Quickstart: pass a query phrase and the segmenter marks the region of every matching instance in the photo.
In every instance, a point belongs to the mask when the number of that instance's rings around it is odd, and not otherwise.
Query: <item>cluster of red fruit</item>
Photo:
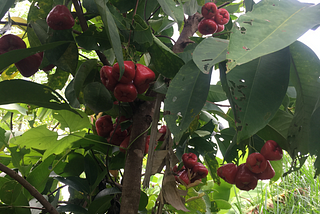
[[[268,140],[264,145],[259,154],[258,152],[250,154],[247,158],[246,162],[238,166],[232,163],[226,164],[218,168],[217,172],[218,176],[225,180],[227,182],[231,184],[235,184],[239,189],[248,191],[256,188],[258,180],[264,180],[274,178],[275,172],[270,163],[269,160],[272,161],[279,160],[282,158],[283,154],[282,148],[273,140]]]
[[[202,7],[201,12],[204,19],[202,19],[198,25],[198,29],[201,34],[206,35],[220,32],[224,30],[224,25],[228,23],[230,18],[229,13],[226,9],[222,8],[218,9],[215,3],[211,2],[208,2]]]
[[[130,141],[130,132],[131,126],[126,129],[123,130],[121,127],[121,123],[125,122],[130,120],[123,116],[116,118],[116,120],[114,124],[110,115],[105,115],[103,116],[98,118],[95,123],[96,130],[98,135],[102,137],[106,138],[109,143],[118,146],[120,146],[120,151],[125,153],[126,149],[129,145]],[[163,138],[166,132],[166,126],[164,125],[159,129],[159,133],[161,133],[161,136],[158,141],[163,140]],[[148,151],[150,138],[149,134],[146,139],[145,152],[146,154]]]
[[[149,88],[150,84],[155,78],[155,74],[152,70],[145,66],[141,64],[136,64],[131,61],[124,61],[124,65],[125,67],[123,75],[119,81],[120,73],[119,63],[114,63],[113,67],[109,66],[103,66],[100,71],[100,77],[102,82],[108,90],[114,92],[114,95],[117,100],[125,102],[133,102],[136,98],[138,94],[142,94]]]
[[[177,165],[173,168],[173,172],[177,175],[175,175],[176,181],[186,186],[193,183],[198,180],[200,180],[208,175],[208,170],[202,163],[198,162],[198,160],[197,156],[193,153],[184,153],[182,156],[183,167],[178,171],[178,167]]]

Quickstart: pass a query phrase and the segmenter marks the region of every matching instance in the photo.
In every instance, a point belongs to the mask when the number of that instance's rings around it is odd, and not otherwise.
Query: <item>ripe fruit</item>
[[[113,91],[118,82],[112,75],[112,67],[110,66],[103,66],[100,70],[100,77],[101,81],[106,88],[111,91]]]
[[[121,83],[123,83],[127,84],[132,83],[133,80],[135,76],[135,66],[134,62],[130,61],[124,61],[125,70],[124,71],[123,75],[119,81],[120,73],[120,68],[118,63],[115,63],[112,69],[112,75],[115,79]]]
[[[140,94],[144,92],[148,87],[149,89],[149,85],[155,78],[155,74],[152,70],[145,66],[137,63],[136,66],[135,76],[133,82],[134,80],[134,84],[138,90],[139,95]]]
[[[218,168],[217,173],[219,177],[220,177],[227,182],[231,184],[235,184],[235,178],[238,171],[238,167],[233,163],[228,163]]]
[[[272,140],[268,140],[264,145],[261,150],[260,153],[266,158],[264,159],[271,160],[278,160],[282,159],[283,153],[282,149],[276,142]]]
[[[190,184],[190,182],[187,169],[186,169],[182,170],[182,171],[178,173],[178,182],[183,183],[181,184],[186,185]]]
[[[246,164],[242,164],[238,166],[238,171],[235,177],[235,183],[238,189],[248,191],[252,189],[253,189],[257,186],[257,182],[258,180],[254,173],[251,172],[246,166]]]
[[[148,152],[150,140],[150,136],[149,134],[146,138],[145,149],[144,153],[147,154]]]
[[[194,177],[191,179],[191,183],[192,183],[197,180],[201,179],[207,176],[208,174],[208,170],[202,163],[198,162],[193,166],[192,171],[194,173]]]
[[[218,33],[223,31],[225,27],[223,26],[225,25],[222,25],[218,24],[218,28],[216,32],[214,33]]]
[[[267,165],[267,161],[262,154],[261,154],[257,152],[256,153],[252,153],[247,157],[246,164],[247,168],[254,173],[260,173],[264,171],[266,169]]]
[[[184,153],[182,156],[182,160],[185,167],[190,169],[194,168],[193,167],[197,162],[197,156],[193,153]]]
[[[29,56],[15,63],[15,65],[20,72],[22,76],[26,77],[30,77],[31,76],[37,72],[40,66],[42,61],[42,57],[40,53],[36,53],[36,54]]]
[[[105,138],[109,137],[110,132],[113,130],[113,124],[112,119],[110,115],[104,115],[96,120],[95,124],[96,130],[98,135]]]
[[[126,150],[129,145],[130,141],[130,136],[128,136],[121,142],[120,147],[120,149],[119,147],[120,152],[126,153]]]
[[[264,180],[273,178],[275,174],[275,172],[269,161],[267,161],[267,167],[262,173],[256,174],[256,177],[261,180]]]
[[[114,95],[117,100],[125,102],[133,102],[136,98],[138,93],[135,86],[131,83],[127,84],[122,83],[118,83],[114,89]]]
[[[8,52],[12,50],[21,49],[27,48],[26,47],[26,45],[24,41],[19,37],[15,35],[11,34],[5,34],[7,35],[3,35],[0,39],[0,55]]]
[[[210,19],[203,19],[203,21],[202,19],[198,25],[198,30],[201,34],[206,35],[215,33],[217,31],[218,27],[217,23],[214,20]]]
[[[166,132],[167,128],[166,125],[165,125],[161,126],[161,128],[157,131],[160,133],[162,133],[161,137],[157,140],[160,141],[164,141],[164,139]]]
[[[110,132],[110,137],[108,138],[108,142],[111,144],[119,146],[128,135],[128,134],[127,130],[121,131],[121,130],[120,126],[119,128],[115,129]]]
[[[228,23],[230,18],[229,12],[226,9],[222,8],[220,10],[219,8],[216,14],[214,19],[216,23],[220,25],[224,25]]]
[[[210,2],[206,3],[206,4],[202,6],[201,10],[201,14],[202,14],[204,18],[209,19],[215,16],[217,12],[218,9],[217,8],[216,4],[212,2]]]
[[[64,30],[69,29],[73,27],[75,23],[74,18],[73,18],[71,13],[68,8],[64,5],[57,5],[51,10],[47,16],[46,21],[49,27],[53,29],[54,30]]]

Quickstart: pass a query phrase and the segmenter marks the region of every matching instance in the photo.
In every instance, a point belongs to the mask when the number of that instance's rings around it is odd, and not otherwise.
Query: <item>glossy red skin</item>
[[[127,130],[121,131],[121,128],[119,128],[112,130],[110,133],[110,137],[108,138],[108,142],[111,144],[119,146],[128,135],[128,134]]]
[[[30,56],[23,59],[18,62],[15,63],[15,65],[21,74],[21,75],[25,77],[29,77],[33,75],[38,71],[42,61],[42,57],[40,53],[36,53],[36,54]]]
[[[216,4],[212,2],[210,2],[206,3],[206,4],[202,6],[201,11],[202,16],[207,19],[214,17],[216,14],[218,9],[217,8]]]
[[[100,70],[100,77],[101,81],[106,88],[111,91],[114,91],[115,86],[119,83],[118,82],[112,75],[112,67],[110,66],[103,66]]]
[[[217,171],[218,176],[220,177],[227,182],[231,184],[235,184],[235,179],[238,169],[238,167],[233,163],[228,163],[218,168]]]
[[[121,143],[119,148],[120,152],[126,153],[126,150],[129,145],[130,140],[130,136],[127,136]]]
[[[12,50],[21,49],[27,48],[26,47],[26,45],[24,41],[19,37],[15,35],[11,34],[8,34],[1,36],[0,41],[0,55],[8,52]]]
[[[148,85],[152,82],[154,81],[155,77],[155,73],[149,68],[141,64],[137,63],[136,66],[135,76],[133,81],[135,86],[139,86]]]
[[[115,63],[112,69],[112,75],[115,79],[121,83],[126,83],[124,84],[132,83],[133,80],[135,76],[136,71],[135,70],[135,66],[134,62],[130,61],[124,61],[125,70],[124,71],[123,75],[119,81],[120,73],[120,68],[118,63]]]
[[[203,19],[199,22],[198,26],[198,30],[201,34],[206,35],[215,33],[217,31],[218,27],[217,23],[214,20],[210,19]]]
[[[114,90],[114,94],[115,98],[119,101],[128,102],[133,102],[136,98],[138,94],[138,93],[135,86],[131,83],[127,84],[122,83],[118,83],[115,88]]]
[[[256,174],[256,177],[261,180],[265,180],[273,178],[275,174],[275,172],[272,166],[268,160],[267,162],[267,167],[262,173]]]
[[[164,141],[164,139],[166,132],[167,128],[166,125],[165,125],[161,126],[161,128],[157,131],[160,133],[162,133],[161,137],[157,140],[160,141]]]
[[[195,164],[196,164],[198,159],[196,155],[193,153],[184,153],[182,156],[182,160],[185,167],[191,169],[192,169]]]
[[[219,25],[218,23],[218,28],[216,32],[214,33],[218,33],[223,31],[225,27],[223,26],[225,25]]]
[[[192,183],[197,180],[204,178],[208,175],[208,170],[202,163],[198,162],[193,166],[193,167],[191,171],[193,172],[193,178],[191,179],[191,183]]]
[[[246,166],[245,164],[242,164],[238,166],[238,171],[235,178],[235,185],[241,190],[249,191],[250,190],[255,189],[256,185],[257,187],[257,182],[258,180],[255,174],[250,171]]]
[[[73,18],[71,13],[68,8],[64,5],[56,5],[49,13],[47,16],[46,21],[49,27],[53,29],[54,30],[65,30],[70,29],[74,26],[75,22],[74,18]]]
[[[260,153],[268,160],[278,160],[282,159],[283,155],[283,151],[281,147],[274,141],[272,140],[268,140],[264,145],[261,150]]]
[[[96,130],[98,135],[105,138],[109,137],[110,133],[113,129],[113,124],[112,119],[110,115],[104,115],[96,120],[95,124]]]
[[[137,86],[136,87],[138,94],[143,94],[150,86],[150,84],[146,84]]]
[[[187,169],[185,169],[181,171],[178,175],[179,179],[178,180],[179,183],[181,179],[184,183],[181,184],[187,185],[190,184],[190,179],[189,181],[188,173]]]
[[[216,14],[214,20],[215,18],[215,22],[220,25],[224,25],[228,23],[230,18],[229,12],[225,9],[224,8],[220,8]]]
[[[262,154],[261,154],[257,152],[256,153],[252,153],[247,157],[246,164],[247,168],[254,173],[261,173],[266,169],[267,165],[267,161]]]

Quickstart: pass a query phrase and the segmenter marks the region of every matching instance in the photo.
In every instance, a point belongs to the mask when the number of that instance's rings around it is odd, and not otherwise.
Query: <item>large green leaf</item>
[[[229,41],[221,39],[209,37],[209,38],[204,39],[195,49],[193,55],[193,59],[196,64],[201,71],[205,73],[208,73],[216,63],[218,63],[226,59],[227,49]]]
[[[217,102],[227,100],[227,98],[225,92],[223,90],[221,85],[210,85],[209,93],[207,99],[207,101],[213,102]]]
[[[15,0],[3,0],[0,5],[0,19],[1,21],[3,17],[12,5],[14,4]]]
[[[320,4],[313,6],[309,4],[301,3],[295,0],[263,0],[254,6],[252,11],[240,16],[238,20],[234,24],[231,35],[228,51],[227,58],[233,60],[233,65],[230,65],[231,69],[235,65],[240,65],[259,57],[281,49],[291,44],[298,38],[308,30],[320,22]]]
[[[113,105],[113,101],[110,93],[102,83],[98,82],[94,82],[87,84],[83,91],[84,99],[86,105],[92,110],[96,113],[107,111],[111,109]]]
[[[173,0],[158,0],[158,2],[160,5],[163,11],[169,16],[175,20],[176,23],[177,21],[179,28],[180,28],[184,19],[184,12],[182,3],[179,1],[179,5]]]
[[[155,67],[157,71],[167,78],[173,78],[184,64],[183,60],[174,53],[157,38],[153,35],[154,42],[153,40],[153,44],[148,50],[152,58],[151,60]]]
[[[183,134],[188,128],[190,124],[198,114],[201,110],[206,100],[207,96],[209,90],[211,73],[207,74],[202,73],[194,63],[193,61],[189,61],[188,63],[181,68],[176,76],[172,81],[168,90],[164,104],[164,110],[168,113],[165,115],[165,119],[171,132],[174,134],[176,141],[180,141],[179,140]],[[178,119],[181,121],[177,124]]]
[[[135,23],[135,27],[134,31],[133,40],[140,44],[148,43],[149,46],[152,45],[153,41],[153,37],[150,26],[138,15],[135,15],[134,17]]]
[[[289,81],[290,59],[289,48],[284,49],[279,51],[259,58],[251,62],[236,67],[227,74],[227,82],[231,94],[233,106],[232,106],[235,117],[236,126],[238,134],[237,137],[237,143],[252,136],[266,125],[273,118],[281,104],[286,93]]]
[[[77,112],[71,108],[66,102],[63,97],[62,97],[56,92],[50,88],[37,83],[32,82],[24,80],[16,79],[14,80],[8,80],[0,82],[0,91],[4,92],[6,93],[0,93],[0,105],[6,104],[17,103],[24,103],[57,110],[63,110],[61,109]]]
[[[320,95],[320,84],[319,80],[320,72],[320,60],[312,50],[301,42],[295,42],[290,46],[290,50],[292,57],[291,76],[291,80],[297,92],[296,105],[294,116],[289,128],[288,133],[289,153],[292,158],[301,157],[309,152],[315,154],[314,146],[315,142],[310,141],[310,120]],[[301,160],[302,164],[303,160]]]
[[[60,128],[63,129],[68,128],[70,132],[72,132],[84,129],[85,128],[90,128],[90,124],[91,125],[87,114],[82,111],[78,110],[77,109],[78,114],[76,114],[72,112],[64,110],[56,110],[52,112],[53,116],[53,117],[59,121],[61,125]]]
[[[103,51],[108,49],[111,48],[111,45],[108,39],[105,35],[106,35],[106,32],[104,31],[98,31],[98,30],[95,25],[90,25],[88,29],[80,35],[76,37],[76,40],[79,45],[87,50],[98,50]]]
[[[320,118],[320,108],[318,107],[313,113],[310,120],[310,140],[309,147],[313,149],[309,149],[310,155],[316,155],[317,157],[314,163],[314,164],[316,171],[315,175],[319,175],[320,173],[320,132],[319,133],[320,127],[320,122],[319,124]]]
[[[122,76],[124,71],[123,55],[121,42],[117,26],[116,25],[112,15],[109,9],[106,4],[107,0],[93,0],[95,1],[105,28],[107,33],[107,37],[108,37],[115,54],[118,64],[119,62],[120,72],[120,76]]]
[[[52,49],[56,47],[66,43],[70,43],[70,41],[58,41],[60,42],[55,42],[32,48],[20,49],[10,51],[4,54],[0,55],[0,72],[4,69],[12,64],[21,60],[29,56],[33,55],[38,52],[43,52],[41,51]]]

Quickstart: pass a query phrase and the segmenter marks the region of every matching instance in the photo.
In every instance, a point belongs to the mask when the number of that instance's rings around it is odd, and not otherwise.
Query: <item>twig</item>
[[[38,200],[50,214],[59,214],[55,208],[46,200],[38,190],[22,177],[16,172],[6,166],[1,163],[0,164],[0,171],[2,171],[21,184],[24,188],[28,190],[30,194]]]
[[[154,35],[157,37],[162,37],[170,39],[172,41],[173,41],[174,44],[177,42],[172,38],[168,36],[162,35]]]
[[[36,207],[26,206],[14,206],[8,205],[10,206],[0,206],[0,209],[15,208],[19,208],[32,209],[45,210],[45,208]]]
[[[48,194],[48,196],[52,195],[59,190],[67,186],[68,185],[65,185],[61,186],[56,189],[52,192]]]

